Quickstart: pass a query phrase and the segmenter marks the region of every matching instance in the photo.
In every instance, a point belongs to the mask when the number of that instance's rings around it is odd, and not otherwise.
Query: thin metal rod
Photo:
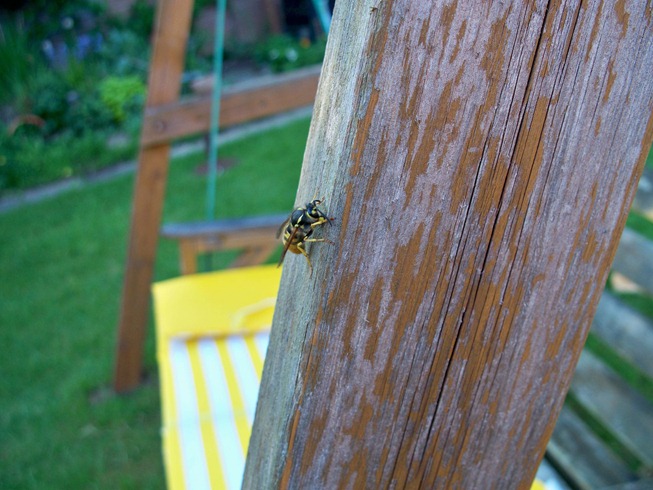
[[[207,189],[206,210],[206,218],[209,220],[215,219],[216,207],[216,197],[217,175],[219,119],[222,82],[222,69],[224,45],[224,30],[225,22],[226,0],[218,0],[218,8],[216,14],[213,70],[214,78],[214,88],[212,100],[210,132],[210,143],[208,163]]]

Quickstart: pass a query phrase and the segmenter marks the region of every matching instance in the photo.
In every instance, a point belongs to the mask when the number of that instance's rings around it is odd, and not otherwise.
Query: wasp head
[[[322,211],[317,207],[322,203],[324,199],[315,199],[311,202],[307,203],[306,208],[306,213],[311,217],[316,219],[323,218],[327,218],[323,211]]]

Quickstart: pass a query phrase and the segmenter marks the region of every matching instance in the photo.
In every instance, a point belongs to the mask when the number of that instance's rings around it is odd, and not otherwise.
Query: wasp
[[[308,254],[305,248],[306,242],[327,242],[332,244],[334,243],[325,238],[310,238],[314,229],[327,223],[330,225],[335,218],[328,217],[318,206],[324,202],[324,198],[320,199],[314,199],[303,206],[295,208],[286,221],[284,221],[278,230],[276,235],[278,239],[283,232],[283,239],[284,248],[279,261],[278,266],[282,263],[287,252],[304,255],[308,262],[310,269],[312,273],[312,265]]]

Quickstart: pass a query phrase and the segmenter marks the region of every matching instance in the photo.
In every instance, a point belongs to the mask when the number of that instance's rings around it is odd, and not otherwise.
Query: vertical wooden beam
[[[142,373],[142,360],[149,309],[150,287],[153,271],[158,232],[160,225],[168,167],[169,143],[146,147],[141,144],[135,187],[127,261],[118,330],[117,352],[114,376],[114,389],[120,393],[138,386]],[[153,39],[153,47],[148,84],[148,94],[145,110],[178,100],[193,4],[193,0],[159,0]]]
[[[325,196],[335,225],[318,231],[338,245],[312,244],[313,274],[301,256],[286,258],[246,467],[244,488],[528,488],[542,457],[588,331],[653,135],[653,83],[647,71],[653,62],[653,28],[650,4],[642,1],[454,2],[347,0],[337,1],[298,193],[300,204],[317,194]]]

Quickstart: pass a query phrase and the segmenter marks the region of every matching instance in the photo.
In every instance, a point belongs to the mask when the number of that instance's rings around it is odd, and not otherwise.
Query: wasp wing
[[[290,235],[287,240],[284,240],[285,244],[284,243],[284,248],[280,257],[277,267],[279,267],[283,261],[288,250],[291,245],[292,244],[296,234],[299,229],[299,226],[294,226]]]
[[[292,215],[291,215],[281,224],[276,233],[276,238],[279,239],[284,229],[286,228],[290,221]]]

